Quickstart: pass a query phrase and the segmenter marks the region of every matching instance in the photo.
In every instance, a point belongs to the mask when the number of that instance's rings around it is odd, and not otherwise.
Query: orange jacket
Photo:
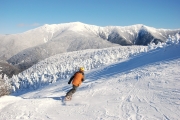
[[[71,78],[68,83],[69,84],[70,84],[72,80],[72,84],[75,86],[80,86],[81,84],[84,80],[84,73],[80,71],[79,71],[75,73]]]

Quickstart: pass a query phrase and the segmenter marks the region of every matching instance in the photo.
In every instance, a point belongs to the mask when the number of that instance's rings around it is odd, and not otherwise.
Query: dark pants
[[[67,92],[66,96],[72,96],[76,91],[78,87],[79,86],[74,86],[73,84],[73,88]]]

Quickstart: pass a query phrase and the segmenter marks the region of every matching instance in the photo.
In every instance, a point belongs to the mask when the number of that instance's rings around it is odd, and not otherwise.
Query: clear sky
[[[45,24],[55,24],[73,22],[78,22],[76,21],[82,22],[88,24],[100,26],[127,26],[137,24],[142,24],[153,27],[157,28],[174,29],[180,28],[180,0],[0,0],[0,34],[11,34],[20,33],[41,26]]]

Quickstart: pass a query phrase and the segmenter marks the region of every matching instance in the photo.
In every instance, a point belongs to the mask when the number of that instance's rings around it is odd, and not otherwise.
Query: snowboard
[[[68,101],[72,100],[72,96],[65,96],[64,101]]]
[[[70,101],[72,98],[72,96],[64,96],[60,97],[61,102],[62,100],[62,105],[66,105],[68,101]]]

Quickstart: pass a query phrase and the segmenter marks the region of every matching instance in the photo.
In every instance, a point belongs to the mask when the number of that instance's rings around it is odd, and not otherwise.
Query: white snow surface
[[[148,48],[135,46],[127,47],[116,47],[99,50],[87,50],[61,54],[47,59],[30,68],[12,79],[14,86],[15,93],[10,96],[4,96],[0,98],[0,120],[27,120],[79,120],[178,120],[180,117],[180,55],[180,45],[179,40],[175,41],[169,41],[168,44],[160,44],[155,48],[152,44]],[[67,84],[69,78],[75,71],[79,65],[85,66],[86,70],[85,74],[86,78],[85,80],[74,95],[71,101],[64,102],[63,99],[67,91],[71,89],[72,86]],[[43,81],[53,83],[45,86],[40,83]],[[50,75],[53,81],[48,81]],[[51,75],[57,78],[55,80]],[[31,74],[32,70],[35,73]],[[56,67],[60,69],[53,69]],[[39,76],[37,75],[42,75],[45,77]],[[73,60],[73,63],[69,62]]]

